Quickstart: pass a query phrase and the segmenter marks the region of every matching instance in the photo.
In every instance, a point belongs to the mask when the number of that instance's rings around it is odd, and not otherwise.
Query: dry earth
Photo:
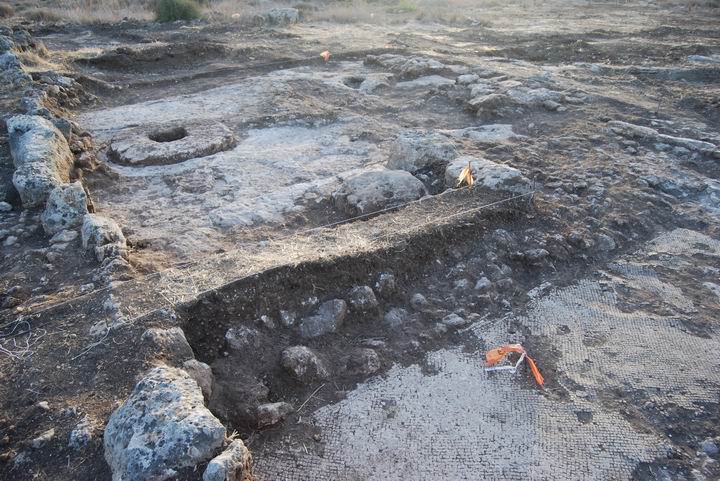
[[[209,460],[236,436],[251,452],[257,480],[452,480],[475,479],[588,480],[720,480],[720,325],[720,32],[718,10],[650,4],[563,4],[474,7],[442,20],[389,7],[382,21],[341,23],[312,18],[280,24],[223,20],[165,24],[135,21],[90,25],[5,21],[26,78],[2,83],[0,147],[0,253],[0,480],[201,480]],[[78,179],[87,191],[89,212],[116,221],[123,230],[98,251],[82,248],[87,229],[76,222],[54,237],[48,234],[47,207],[28,208],[28,196],[12,187],[19,149],[10,152],[14,116],[32,110],[31,91],[40,92],[44,115],[63,128],[75,162],[60,186]],[[188,412],[220,420],[227,439],[184,438],[156,431],[190,402],[185,391],[139,390],[144,424],[113,415],[152,366],[179,366],[194,375],[186,384],[176,370],[168,386],[188,385],[198,400]],[[522,342],[547,380],[540,388],[522,367],[517,374],[485,372],[485,351],[507,342]],[[476,185],[455,189],[458,172],[470,162]],[[137,461],[171,450],[160,473]],[[183,418],[172,429],[185,429],[192,423]],[[250,477],[248,463],[237,472]]]

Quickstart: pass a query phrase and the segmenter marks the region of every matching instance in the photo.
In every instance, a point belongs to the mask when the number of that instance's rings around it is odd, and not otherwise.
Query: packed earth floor
[[[166,23],[135,21],[93,25],[4,19],[0,33],[0,480],[112,481],[213,480],[301,481],[526,479],[531,480],[720,480],[720,17],[718,9],[645,3],[478,6],[452,16],[387,6],[388,15],[341,22],[315,15],[328,5],[268,7],[260,17]],[[546,382],[539,387],[525,362],[514,372],[486,371],[488,350],[518,342],[536,362]]]

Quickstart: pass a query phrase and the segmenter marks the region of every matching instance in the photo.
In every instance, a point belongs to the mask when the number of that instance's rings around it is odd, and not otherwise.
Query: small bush
[[[60,15],[48,9],[37,8],[28,11],[23,14],[24,17],[29,20],[39,22],[57,22],[61,20]]]
[[[193,20],[199,18],[201,14],[201,9],[199,4],[194,0],[158,0],[154,5],[153,10],[155,14],[156,21],[163,22],[168,22],[180,20]]]
[[[416,5],[409,0],[400,0],[400,1],[397,6],[397,11],[401,13],[412,13],[417,11],[417,5]]]
[[[14,16],[15,12],[14,8],[10,5],[5,3],[0,3],[0,18],[8,18]]]

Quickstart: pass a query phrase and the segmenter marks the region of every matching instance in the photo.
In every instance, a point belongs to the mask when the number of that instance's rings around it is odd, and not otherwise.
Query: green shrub
[[[156,20],[160,22],[168,22],[180,20],[191,20],[199,18],[201,14],[201,9],[199,4],[194,0],[157,0],[153,8]]]
[[[15,12],[14,8],[10,5],[6,3],[0,3],[0,18],[8,18],[14,16]]]

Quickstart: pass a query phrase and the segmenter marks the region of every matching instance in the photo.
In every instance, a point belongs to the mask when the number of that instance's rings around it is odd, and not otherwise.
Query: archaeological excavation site
[[[1,0],[0,5],[0,481],[287,481],[719,481],[720,470],[720,5],[717,0],[507,0]]]

